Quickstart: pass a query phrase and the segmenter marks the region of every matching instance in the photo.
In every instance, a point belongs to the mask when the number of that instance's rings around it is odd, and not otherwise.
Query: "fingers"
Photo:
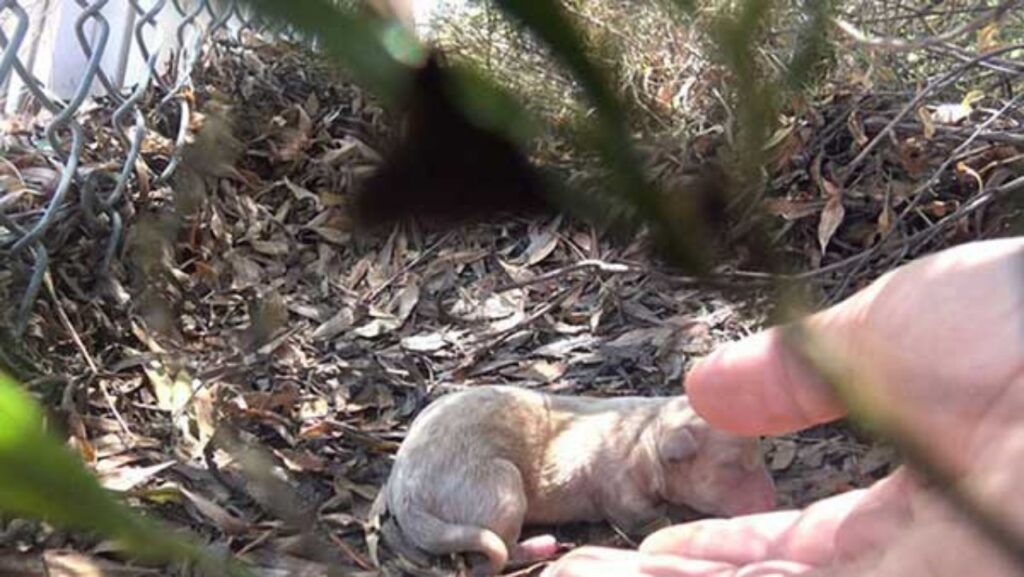
[[[901,473],[878,483],[869,489],[848,492],[819,502],[802,511],[783,511],[725,519],[714,519],[673,526],[650,535],[639,547],[642,552],[654,554],[670,554],[733,565],[745,565],[772,560],[786,560],[808,565],[822,565],[856,557],[875,550],[904,528],[911,521],[910,499],[911,481]]]
[[[817,377],[814,371],[804,365],[783,341],[781,330],[773,328],[743,340],[721,347],[697,365],[686,377],[685,388],[695,411],[716,427],[739,434],[753,435],[785,433],[835,419],[842,415],[842,408],[830,393],[827,385]]]
[[[859,369],[871,371],[864,380],[884,384],[893,397],[946,404],[951,393],[963,407],[988,406],[994,391],[1019,371],[1020,320],[1024,304],[1019,287],[1024,286],[1024,238],[973,243],[938,253],[886,274],[849,299],[802,321],[819,338],[827,338],[840,359],[846,359]],[[774,328],[719,349],[696,366],[686,378],[685,387],[695,410],[713,425],[740,434],[778,434],[811,426],[840,417],[844,412],[826,384],[784,344],[780,330]],[[944,385],[949,392],[941,395],[938,385]]]
[[[687,559],[671,555],[651,555],[629,550],[595,547],[583,547],[570,553],[548,568],[542,573],[542,577],[601,577],[605,576],[628,577],[725,577],[735,574],[736,568],[729,564]]]
[[[584,547],[571,553],[554,564],[542,573],[542,577],[725,577],[765,576],[769,575],[781,577],[795,576],[807,573],[812,568],[803,564],[786,561],[770,561],[740,568],[730,564],[691,559],[672,555],[655,555],[634,551],[595,547]]]

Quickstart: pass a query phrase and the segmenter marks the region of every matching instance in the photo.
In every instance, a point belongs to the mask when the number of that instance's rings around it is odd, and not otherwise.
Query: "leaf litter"
[[[265,575],[446,575],[454,571],[449,563],[427,568],[381,544],[374,503],[408,424],[430,400],[449,391],[481,384],[505,383],[568,394],[676,394],[685,370],[716,345],[757,331],[767,321],[767,292],[734,292],[701,287],[667,271],[646,255],[643,237],[617,243],[585,225],[565,218],[495,220],[441,234],[403,225],[376,237],[351,233],[345,196],[378,166],[396,124],[376,103],[322,62],[293,47],[252,42],[239,52],[213,51],[197,77],[213,91],[242,86],[247,102],[234,111],[240,157],[207,157],[190,169],[200,176],[154,187],[148,175],[137,183],[145,191],[123,257],[105,279],[90,276],[102,250],[93,237],[69,235],[53,263],[57,299],[41,301],[23,343],[2,347],[40,366],[63,367],[71,442],[107,486],[174,526],[191,528],[215,546],[239,553]],[[837,95],[820,116],[792,117],[774,140],[773,181],[762,214],[780,228],[775,242],[797,256],[802,269],[835,271],[818,279],[822,288],[845,294],[882,269],[854,270],[836,266],[896,234],[894,249],[919,248],[922,232],[947,244],[989,234],[1006,222],[998,210],[932,230],[926,227],[961,212],[982,185],[999,187],[1021,155],[1014,144],[990,138],[959,161],[959,181],[945,183],[925,202],[914,202],[921,179],[950,146],[937,137],[971,121],[969,104],[935,104],[877,150],[878,161],[849,182],[842,170],[893,115],[880,101]],[[878,479],[899,463],[896,454],[835,424],[768,441],[767,459],[779,483],[783,505],[797,505]],[[100,567],[102,575],[150,573],[115,561],[104,544],[16,520],[2,522],[0,541],[0,563],[18,562],[39,576],[61,563]],[[0,168],[8,193],[2,201],[28,211],[56,184],[58,174],[39,160],[25,160],[16,174]],[[621,545],[625,541],[605,527],[559,528],[559,537],[571,542]],[[846,128],[846,150],[835,154],[818,135],[826,122]],[[650,158],[654,172],[668,179],[679,159],[660,149]],[[169,157],[170,141],[154,133],[145,146],[147,158]],[[722,277],[734,286],[747,280],[741,254]],[[54,312],[59,305],[89,357],[84,356]],[[199,198],[197,213],[174,212],[180,198]],[[83,158],[86,168],[104,155]],[[211,111],[206,125],[219,127]]]

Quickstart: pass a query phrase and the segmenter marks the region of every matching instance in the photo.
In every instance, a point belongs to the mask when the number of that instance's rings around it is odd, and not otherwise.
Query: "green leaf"
[[[55,439],[45,433],[42,411],[30,396],[5,374],[0,373],[0,511],[22,517],[42,519],[50,523],[68,528],[95,532],[120,542],[136,556],[154,560],[189,560],[209,569],[237,576],[249,575],[245,570],[234,564],[224,565],[197,546],[135,513],[104,489],[73,454]]]

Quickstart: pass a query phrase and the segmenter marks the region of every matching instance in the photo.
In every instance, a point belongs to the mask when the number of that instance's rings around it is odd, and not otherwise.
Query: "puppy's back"
[[[505,458],[519,465],[532,446],[544,441],[548,408],[545,402],[545,396],[529,390],[503,386],[476,387],[475,388],[447,395],[430,404],[414,421],[396,457],[396,468],[403,465],[412,465],[419,468],[443,465],[454,466],[460,461],[494,458]],[[414,458],[418,463],[405,463]]]

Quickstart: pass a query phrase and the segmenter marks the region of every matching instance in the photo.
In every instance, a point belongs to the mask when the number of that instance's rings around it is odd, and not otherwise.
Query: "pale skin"
[[[873,389],[926,444],[933,456],[953,471],[962,486],[993,507],[1012,530],[1024,535],[1024,237],[966,244],[911,263],[887,275],[840,304],[804,319],[805,327],[830,340],[836,351],[860,366],[870,366]],[[544,577],[732,577],[809,575],[932,577],[1019,575],[1022,570],[908,469],[902,468],[875,485],[822,500],[804,509],[694,522],[667,528],[650,535],[637,550],[584,547],[569,554],[547,569]],[[845,410],[826,385],[784,344],[780,330],[772,329],[717,350],[689,373],[685,386],[696,411],[714,426],[737,433],[771,435],[794,431],[839,418]]]

